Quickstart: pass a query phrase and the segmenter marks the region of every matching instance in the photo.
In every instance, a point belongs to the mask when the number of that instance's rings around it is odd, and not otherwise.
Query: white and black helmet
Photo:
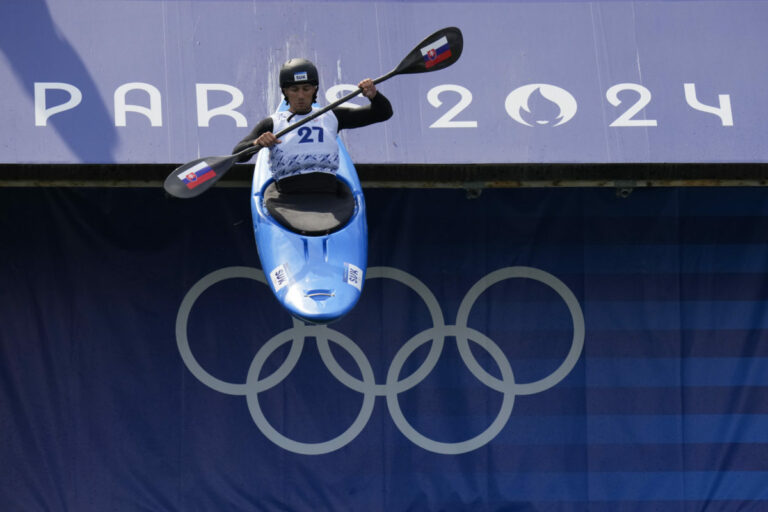
[[[287,61],[280,70],[279,77],[280,89],[285,88],[292,85],[308,83],[317,86],[319,85],[318,71],[312,62],[306,59],[298,58],[294,58]]]

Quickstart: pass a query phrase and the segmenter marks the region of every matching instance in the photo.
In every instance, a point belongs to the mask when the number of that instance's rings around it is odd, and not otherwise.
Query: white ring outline
[[[516,266],[503,268],[493,272],[478,281],[467,293],[462,301],[457,314],[456,324],[460,327],[466,327],[470,311],[480,294],[494,284],[507,279],[516,278],[526,278],[535,280],[547,285],[555,291],[565,302],[572,317],[573,333],[571,347],[563,362],[558,368],[546,377],[530,383],[514,383],[514,393],[521,395],[535,394],[549,389],[557,384],[566,377],[577,363],[584,345],[585,331],[585,323],[583,313],[576,297],[564,283],[552,274],[532,267]],[[493,389],[501,392],[505,391],[504,382],[487,372],[476,360],[469,347],[466,338],[456,337],[462,358],[474,375],[482,382]]]
[[[499,367],[504,382],[510,382],[509,386],[502,390],[503,398],[501,408],[498,415],[487,429],[476,436],[467,440],[459,442],[441,442],[428,438],[414,429],[406,419],[399,405],[398,393],[393,390],[389,391],[386,396],[388,409],[395,424],[404,436],[416,445],[433,452],[442,454],[453,455],[472,451],[490,442],[506,425],[513,409],[515,395],[514,390],[514,376],[508,360],[498,345],[481,333],[468,327],[450,326],[444,326],[444,335],[458,338],[463,334],[466,339],[472,339],[489,352]],[[394,358],[387,374],[387,387],[396,380],[403,365],[414,350],[437,334],[435,328],[431,328],[416,335],[403,345]]]
[[[425,284],[414,276],[404,271],[391,267],[373,267],[367,270],[366,280],[377,278],[387,278],[400,282],[415,291],[421,298],[427,307],[432,320],[433,326],[430,330],[445,327],[444,318],[439,303],[434,295]],[[394,383],[397,387],[397,394],[416,386],[428,376],[434,368],[438,361],[444,346],[444,336],[436,335],[433,343],[424,361],[410,376]],[[350,374],[339,365],[331,352],[326,339],[318,335],[316,339],[322,359],[331,372],[337,379],[348,387],[362,393],[368,392],[366,384]],[[374,385],[376,396],[386,396],[389,392],[389,382],[386,384]]]
[[[233,266],[223,268],[209,273],[194,284],[184,297],[178,312],[175,327],[177,346],[183,361],[191,373],[205,385],[224,394],[240,396],[247,394],[247,383],[242,384],[232,383],[219,379],[208,372],[198,363],[191,350],[187,334],[188,321],[193,305],[203,292],[213,285],[221,281],[234,278],[242,278],[254,280],[268,285],[263,271],[250,267]],[[276,370],[274,375],[267,378],[268,382],[274,381],[275,375],[287,375],[295,366],[302,351],[303,339],[300,343],[294,343],[281,367]],[[293,319],[294,328],[302,325],[299,321]]]
[[[373,411],[376,396],[374,392],[375,380],[372,368],[367,358],[359,347],[350,339],[337,331],[333,335],[338,335],[342,341],[335,342],[348,351],[360,368],[366,388],[360,412],[350,427],[340,435],[330,440],[316,443],[307,443],[293,440],[279,432],[270,424],[263,412],[259,403],[258,393],[269,388],[262,386],[249,386],[248,393],[246,397],[250,412],[255,424],[269,440],[280,447],[292,452],[305,455],[319,455],[329,453],[345,446],[355,439],[367,424]],[[256,384],[265,382],[266,379],[258,380],[258,376],[266,360],[278,347],[292,339],[293,331],[298,331],[302,339],[316,335],[316,331],[329,330],[326,326],[303,326],[296,329],[289,329],[275,336],[260,348],[253,360],[248,373],[248,383],[255,379]]]
[[[369,421],[377,396],[386,396],[388,409],[398,429],[416,445],[433,452],[445,454],[459,454],[474,450],[488,443],[504,428],[511,414],[515,396],[538,393],[554,386],[567,376],[576,364],[583,348],[585,331],[583,313],[576,297],[564,283],[551,274],[535,268],[518,266],[499,269],[482,278],[467,292],[458,310],[456,325],[445,325],[440,305],[430,290],[414,276],[393,267],[371,267],[365,278],[391,278],[409,286],[426,302],[434,326],[415,335],[398,350],[389,368],[385,385],[377,385],[369,360],[353,341],[339,332],[324,326],[310,326],[293,319],[294,326],[274,336],[257,351],[244,384],[231,383],[218,379],[206,371],[193,356],[187,336],[188,319],[195,302],[207,288],[223,280],[233,278],[247,278],[267,284],[263,271],[249,267],[226,267],[204,276],[187,292],[179,308],[176,323],[177,345],[185,365],[203,384],[224,394],[245,395],[254,422],[266,437],[282,448],[297,453],[311,455],[327,453],[345,446],[357,437]],[[520,277],[534,279],[552,287],[566,303],[572,318],[574,333],[571,347],[563,363],[551,374],[535,382],[516,384],[509,361],[499,346],[485,335],[467,326],[469,313],[480,294],[494,284],[507,279]],[[503,401],[498,415],[487,429],[478,435],[465,441],[450,443],[435,441],[418,432],[405,420],[396,395],[417,385],[433,370],[441,354],[445,336],[454,336],[463,360],[473,375],[486,385],[503,394]],[[307,336],[316,339],[321,357],[329,370],[339,382],[364,395],[362,407],[352,425],[336,438],[321,443],[305,443],[289,439],[270,425],[259,405],[258,394],[282,382],[296,365]],[[344,370],[333,356],[327,341],[337,335],[341,341],[334,341],[347,350],[360,368],[363,380],[357,379]],[[413,351],[430,339],[435,340],[426,359],[414,373],[402,380],[397,380],[403,365]],[[258,376],[266,360],[274,350],[292,339],[293,343],[285,361],[269,376],[259,380]],[[490,374],[477,362],[469,347],[468,340],[474,340],[493,357],[501,372],[501,380]]]

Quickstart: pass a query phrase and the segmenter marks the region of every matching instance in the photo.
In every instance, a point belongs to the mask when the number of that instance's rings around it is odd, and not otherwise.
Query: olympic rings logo
[[[187,327],[191,309],[202,293],[215,284],[228,279],[243,278],[268,284],[262,270],[248,267],[228,267],[212,272],[195,283],[182,300],[176,319],[176,340],[181,357],[189,371],[205,385],[224,394],[245,396],[254,423],[269,440],[286,450],[299,454],[318,455],[338,450],[353,441],[367,425],[375,404],[376,397],[385,396],[389,413],[400,432],[413,443],[426,450],[442,454],[460,454],[475,450],[490,442],[505,426],[512,412],[515,396],[536,394],[551,388],[563,380],[575,366],[583,349],[585,334],[584,316],[577,298],[563,282],[547,272],[531,267],[516,266],[503,268],[490,273],[473,285],[460,304],[455,325],[446,325],[439,303],[428,287],[412,275],[392,267],[373,267],[368,269],[367,279],[386,278],[402,283],[417,293],[427,306],[434,326],[415,335],[398,350],[388,370],[384,384],[377,384],[369,361],[359,346],[345,335],[327,326],[305,325],[294,318],[292,327],[272,337],[257,352],[250,366],[245,383],[234,383],[223,381],[208,373],[197,361],[191,351],[187,334]],[[520,383],[515,381],[510,363],[499,346],[485,335],[467,325],[470,312],[478,297],[493,284],[513,278],[533,279],[549,286],[564,300],[572,318],[573,336],[570,349],[560,366],[546,377],[532,382]],[[485,385],[503,394],[499,413],[485,431],[470,439],[458,442],[439,442],[425,436],[412,427],[403,414],[398,401],[399,394],[414,387],[426,378],[438,362],[446,337],[455,337],[462,360],[473,375]],[[316,338],[321,359],[337,381],[364,395],[361,409],[353,423],[339,436],[324,442],[306,443],[290,439],[275,429],[266,418],[259,402],[259,394],[277,385],[286,378],[298,362],[306,338]],[[409,376],[399,380],[400,373],[407,359],[417,348],[431,340],[432,345],[423,363]],[[350,375],[335,359],[329,345],[331,340],[349,353],[359,368],[362,379]],[[490,354],[500,370],[501,379],[488,373],[474,357],[469,344],[470,339]],[[259,378],[266,361],[275,350],[288,342],[293,343],[285,360],[271,375]]]

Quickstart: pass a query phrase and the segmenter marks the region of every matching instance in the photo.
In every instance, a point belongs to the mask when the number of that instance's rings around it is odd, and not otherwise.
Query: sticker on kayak
[[[178,175],[179,179],[186,184],[187,188],[192,189],[209,180],[216,176],[216,172],[205,162],[203,161],[184,172]]]
[[[358,267],[354,265],[349,263],[345,263],[345,272],[344,281],[348,284],[357,288],[360,292],[362,289],[363,271]]]
[[[273,286],[276,292],[280,290],[289,284],[290,284],[290,275],[287,268],[287,265],[281,264],[270,272],[270,278]]]

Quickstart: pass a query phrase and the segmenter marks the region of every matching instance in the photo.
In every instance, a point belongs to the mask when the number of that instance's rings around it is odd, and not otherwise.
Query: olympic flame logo
[[[427,286],[409,273],[390,267],[371,267],[365,279],[391,279],[408,286],[419,295],[427,307],[434,326],[415,335],[398,350],[389,367],[384,384],[377,383],[370,362],[361,348],[344,334],[329,327],[305,325],[295,319],[292,327],[272,337],[257,352],[250,366],[245,383],[232,383],[221,380],[207,372],[198,362],[191,351],[187,333],[188,320],[194,303],[211,286],[226,279],[245,278],[268,284],[262,270],[246,267],[227,267],[208,274],[191,287],[183,299],[177,315],[176,336],[179,352],[187,368],[201,382],[212,389],[230,395],[245,396],[254,423],[269,440],[286,450],[299,454],[314,455],[329,453],[345,446],[354,440],[366,426],[373,411],[377,397],[385,397],[389,413],[400,432],[413,443],[428,451],[443,454],[459,454],[473,451],[491,442],[506,424],[512,412],[515,396],[536,394],[552,388],[564,379],[576,365],[583,349],[585,330],[583,313],[576,297],[564,283],[551,274],[536,268],[518,266],[503,268],[488,274],[471,287],[461,302],[454,325],[446,325],[439,303]],[[547,376],[536,381],[523,383],[515,381],[511,365],[501,348],[487,336],[467,325],[471,309],[480,295],[492,285],[504,280],[517,278],[536,280],[552,288],[565,302],[572,318],[573,335],[570,349],[560,366]],[[307,443],[288,438],[273,427],[266,418],[259,402],[259,394],[279,384],[290,374],[300,358],[304,342],[308,338],[315,338],[323,362],[338,381],[363,395],[363,403],[355,420],[342,434],[325,442]],[[398,395],[416,386],[426,378],[438,362],[447,336],[455,339],[462,359],[474,376],[485,385],[501,393],[503,397],[498,415],[486,429],[475,437],[459,442],[438,442],[420,433],[405,418],[399,404]],[[431,341],[431,347],[423,363],[409,376],[399,379],[402,368],[410,355],[422,345]],[[361,379],[349,374],[335,359],[329,345],[331,341],[347,351],[360,369]],[[273,352],[286,343],[292,343],[286,359],[271,375],[259,378],[266,361]],[[488,352],[500,369],[501,379],[488,373],[474,356],[469,344],[470,340]]]
[[[505,108],[510,117],[519,123],[528,126],[534,126],[526,118],[532,115],[530,104],[532,98],[547,101],[559,109],[553,126],[560,126],[571,120],[576,114],[578,107],[575,98],[566,90],[550,84],[530,84],[517,88],[508,95],[505,101]],[[535,124],[544,125],[549,125],[551,120],[537,120]]]

